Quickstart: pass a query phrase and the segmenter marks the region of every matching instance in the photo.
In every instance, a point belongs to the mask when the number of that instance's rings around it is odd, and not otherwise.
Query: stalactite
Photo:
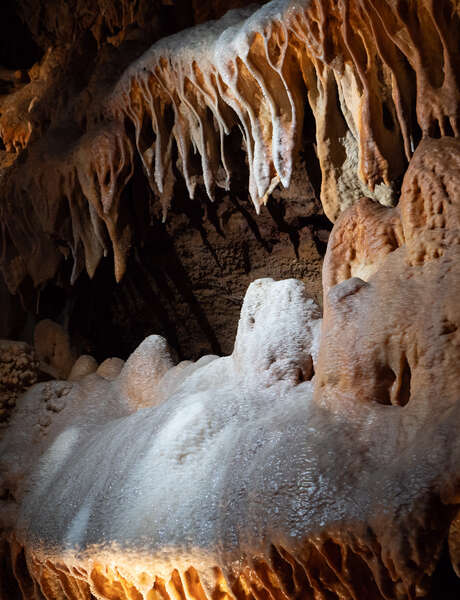
[[[119,231],[118,212],[120,196],[132,172],[132,145],[125,127],[126,118],[134,124],[136,147],[149,183],[162,200],[164,219],[172,199],[174,179],[175,145],[178,153],[177,167],[184,177],[191,199],[201,181],[212,200],[216,186],[229,190],[231,175],[225,139],[233,128],[239,127],[249,169],[248,191],[258,211],[276,185],[289,186],[295,154],[299,148],[306,95],[315,117],[318,155],[323,176],[321,197],[326,214],[333,219],[364,195],[391,207],[395,201],[395,190],[421,135],[459,135],[458,49],[459,11],[450,1],[442,8],[414,0],[408,6],[359,0],[335,2],[328,0],[273,0],[257,10],[250,8],[231,11],[218,21],[203,24],[159,41],[126,69],[112,89],[87,108],[88,133],[60,147],[67,158],[53,161],[55,174],[33,148],[25,164],[13,168],[3,194],[2,219],[9,231],[1,234],[12,237],[22,259],[4,258],[1,265],[13,291],[27,273],[32,274],[36,285],[53,275],[59,262],[54,237],[62,233],[75,261],[73,281],[84,265],[91,276],[107,249],[103,234],[106,230],[114,248],[116,278],[122,278],[131,235],[127,228]],[[26,113],[1,124],[6,146],[19,149],[28,143],[31,129]],[[34,204],[39,214],[50,210],[60,217],[42,224],[40,231],[30,231],[27,217],[11,205],[16,190],[23,192],[22,204]],[[29,264],[35,254],[41,263],[46,255],[50,267],[38,276]],[[52,147],[54,138],[45,135],[36,147]],[[40,79],[38,75],[32,104],[40,98]],[[30,84],[17,93],[31,99]],[[60,210],[65,193],[70,206]],[[24,182],[39,179],[38,188]],[[110,22],[122,17],[104,14]],[[193,156],[199,157],[200,167],[194,166]],[[127,24],[133,18],[127,5]],[[59,174],[67,183],[55,181]]]

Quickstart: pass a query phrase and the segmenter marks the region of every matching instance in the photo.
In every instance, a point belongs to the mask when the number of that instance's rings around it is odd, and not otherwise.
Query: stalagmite
[[[40,367],[41,371],[56,379],[66,379],[70,373],[76,360],[76,357],[71,347],[69,336],[65,329],[60,325],[48,319],[44,319],[37,324],[34,330],[34,347],[37,357],[40,362]]]
[[[443,545],[448,539],[453,568],[458,570],[457,531],[460,473],[458,378],[459,272],[458,222],[456,216],[460,183],[458,140],[425,140],[416,151],[403,182],[403,194],[398,208],[384,208],[363,201],[343,214],[333,230],[325,263],[325,319],[299,281],[258,280],[247,290],[232,356],[173,366],[165,341],[155,335],[146,339],[113,380],[94,373],[76,382],[39,384],[23,396],[2,445],[4,560],[25,598],[37,598],[37,585],[46,600],[84,598],[182,598],[271,596],[290,599],[298,593],[358,600],[365,598],[392,600],[427,597]],[[359,235],[350,237],[350,222]],[[420,243],[431,251],[419,254]]]
[[[95,372],[98,367],[97,361],[92,356],[88,355],[81,355],[74,363],[68,377],[68,381],[77,381],[90,374]]]

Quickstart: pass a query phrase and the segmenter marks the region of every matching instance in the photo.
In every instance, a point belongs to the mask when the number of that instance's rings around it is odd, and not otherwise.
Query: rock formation
[[[71,348],[71,344],[68,334],[62,326],[48,319],[39,322],[34,329],[34,345],[37,356],[40,362],[40,367],[42,371],[57,379],[66,379],[70,372],[75,362],[76,358]]]
[[[420,0],[407,4],[391,3],[272,0],[263,6],[230,11],[221,19],[159,41],[122,71],[128,57],[142,45],[134,34],[128,49],[100,59],[84,87],[63,106],[55,99],[56,87],[69,60],[62,56],[63,46],[48,51],[39,66],[29,74],[31,81],[2,101],[1,134],[6,150],[26,150],[5,173],[4,191],[13,201],[2,203],[2,246],[9,249],[1,265],[11,291],[16,290],[27,273],[37,285],[54,275],[63,255],[73,255],[73,281],[84,266],[91,277],[103,255],[113,248],[116,278],[122,278],[131,241],[130,225],[122,217],[121,194],[133,175],[135,151],[149,181],[161,198],[165,215],[170,202],[175,168],[184,176],[191,198],[200,179],[211,198],[216,185],[228,189],[232,175],[226,149],[226,138],[233,129],[240,128],[249,170],[249,192],[257,209],[278,182],[287,188],[291,178],[294,155],[299,146],[306,94],[315,117],[317,150],[322,173],[322,199],[326,214],[332,219],[362,195],[370,196],[389,206],[395,201],[393,192],[422,134],[458,135],[459,16],[454,3],[444,3],[442,8]],[[41,127],[34,126],[34,114]],[[133,139],[127,132],[134,127]]]
[[[207,600],[285,600],[289,598],[360,600],[454,599],[460,596],[460,343],[460,198],[459,7],[454,1],[274,0],[261,6],[240,7],[215,20],[161,39],[148,48],[144,29],[137,27],[148,5],[123,1],[121,12],[108,4],[97,21],[79,22],[75,45],[64,43],[45,15],[39,29],[54,42],[25,82],[21,72],[7,73],[8,93],[1,101],[0,128],[4,146],[0,211],[3,274],[11,292],[69,275],[75,287],[84,274],[94,277],[104,254],[113,253],[116,280],[125,275],[128,256],[137,252],[126,194],[141,169],[156,201],[158,222],[185,204],[176,199],[182,177],[191,200],[202,186],[212,199],[220,186],[231,196],[237,130],[247,160],[248,192],[258,212],[278,184],[289,189],[308,120],[314,120],[324,213],[334,221],[323,264],[323,312],[300,280],[256,279],[246,292],[232,354],[178,362],[164,337],[150,334],[127,360],[76,357],[62,331],[44,322],[40,339],[64,340],[60,354],[54,342],[39,351],[62,380],[40,382],[21,396],[0,445],[0,600]],[[97,64],[67,96],[56,97],[57,86],[73,63],[78,43],[82,57],[90,35],[102,48]],[[299,248],[298,230],[285,226],[285,213],[275,219]],[[221,3],[204,2],[200,14],[213,17]],[[64,257],[73,257],[71,273],[61,268]],[[85,13],[85,0],[74,3],[78,15]],[[158,25],[150,20],[150,37],[158,37]]]
[[[6,340],[0,340],[0,422],[6,421],[16,404],[17,397],[38,380],[39,367],[38,362],[32,348],[25,343]]]

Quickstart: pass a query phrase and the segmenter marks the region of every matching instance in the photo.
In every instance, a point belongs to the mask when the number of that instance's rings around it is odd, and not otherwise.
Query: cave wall
[[[222,194],[213,204],[206,198],[189,201],[184,189],[178,191],[166,222],[162,223],[159,207],[149,210],[150,197],[141,180],[133,182],[133,193],[137,182],[141,193],[147,193],[143,212],[134,216],[131,223],[138,219],[136,232],[137,246],[133,249],[125,276],[118,285],[114,279],[111,260],[104,261],[93,279],[83,276],[72,287],[68,285],[56,294],[56,286],[45,287],[40,300],[38,318],[51,318],[58,320],[68,305],[67,326],[79,353],[90,353],[100,360],[112,354],[126,359],[148,333],[156,333],[165,336],[181,357],[195,359],[204,354],[227,354],[231,352],[244,292],[251,281],[260,277],[297,278],[306,283],[312,297],[321,303],[321,265],[331,224],[323,214],[304,169],[300,163],[298,178],[287,191],[276,193],[258,217],[244,193]]]

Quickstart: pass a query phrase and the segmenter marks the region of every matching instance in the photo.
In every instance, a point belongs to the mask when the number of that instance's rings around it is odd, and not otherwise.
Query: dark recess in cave
[[[453,569],[449,554],[449,550],[447,540],[446,540],[443,546],[442,552],[434,573],[432,577],[432,581],[431,600],[458,600],[460,597],[460,581]]]
[[[2,15],[0,30],[0,66],[10,70],[21,70],[28,69],[41,59],[43,52],[35,42],[29,29],[26,23],[24,23],[18,15],[17,10],[18,2],[14,0],[3,0],[1,7]]]
[[[71,261],[64,263],[58,280],[47,284],[40,293],[37,318],[50,318],[66,325],[78,352],[92,354],[99,361],[111,356],[127,357],[148,334],[159,334],[166,338],[180,358],[195,359],[204,354],[226,354],[231,352],[245,289],[252,280],[261,276],[279,279],[289,277],[303,278],[316,301],[321,302],[320,272],[328,235],[332,225],[322,212],[318,198],[320,183],[319,168],[313,146],[314,134],[313,118],[308,115],[304,131],[303,148],[298,159],[308,166],[308,172],[302,172],[310,199],[307,204],[284,197],[289,191],[278,190],[257,216],[247,193],[248,172],[244,160],[239,132],[234,131],[227,139],[233,174],[230,193],[217,188],[215,202],[209,200],[202,185],[198,185],[194,200],[190,200],[183,179],[177,175],[173,200],[166,223],[162,223],[161,206],[149,188],[139,160],[133,178],[123,193],[121,218],[133,226],[133,242],[125,275],[119,284],[114,280],[112,256],[102,260],[92,281],[83,272],[74,285],[69,286]],[[307,243],[311,246],[311,256],[302,257]]]

